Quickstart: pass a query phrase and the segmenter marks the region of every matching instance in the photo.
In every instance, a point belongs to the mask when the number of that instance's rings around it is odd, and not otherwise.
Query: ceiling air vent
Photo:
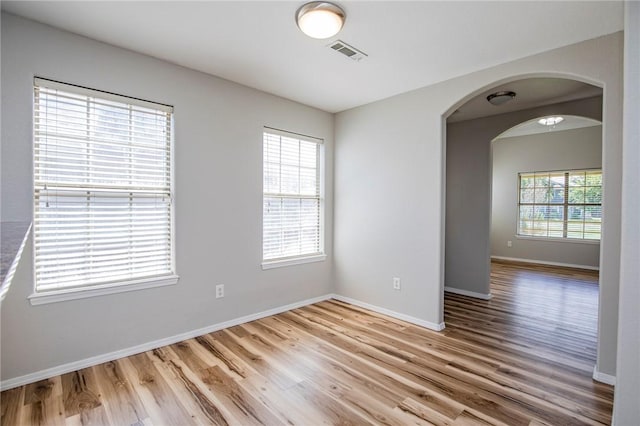
[[[340,40],[330,43],[329,47],[355,61],[359,61],[364,58],[368,56],[363,52],[355,48]]]

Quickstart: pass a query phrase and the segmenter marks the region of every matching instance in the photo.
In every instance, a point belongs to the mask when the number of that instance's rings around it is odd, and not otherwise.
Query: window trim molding
[[[517,235],[517,234],[513,237],[520,240],[542,241],[546,242],[579,244],[598,245],[601,243],[601,240],[589,239],[582,239],[559,237],[545,237],[537,236]]]
[[[582,168],[544,171],[520,172],[516,173],[516,231],[514,235],[515,239],[555,242],[565,242],[583,244],[600,244],[602,239],[602,219],[601,224],[600,239],[573,238],[564,236],[562,237],[539,236],[519,234],[520,226],[520,218],[521,196],[521,174],[546,173],[567,173],[583,171],[599,171],[604,179],[604,173],[602,167]],[[566,199],[568,195],[569,186],[565,187],[565,202],[562,204],[544,204],[551,206],[562,206],[566,216],[567,208],[572,205],[579,205],[588,206],[590,205],[603,207],[603,196],[599,204],[592,203],[574,204],[569,204]],[[604,181],[600,186],[602,192],[604,186]],[[528,203],[524,203],[524,205],[535,205]],[[566,232],[566,227],[563,231]],[[565,225],[567,223],[565,218]]]
[[[310,255],[302,255],[299,257],[295,257],[283,258],[265,261],[261,263],[262,270],[265,270],[283,267],[305,264],[309,263],[320,262],[325,261],[327,256],[324,252],[320,254]]]
[[[104,284],[84,287],[80,287],[58,290],[52,290],[44,292],[34,292],[27,297],[32,305],[39,305],[81,299],[140,290],[165,286],[174,285],[179,281],[179,276],[174,274],[160,277],[153,277],[134,280],[120,281]]]
[[[64,91],[72,90],[77,94],[92,97],[96,97],[117,102],[127,102],[131,105],[158,110],[170,114],[169,173],[169,185],[171,200],[169,208],[170,218],[170,244],[171,256],[170,261],[171,273],[164,275],[158,275],[79,286],[50,290],[38,291],[36,279],[35,244],[35,231],[32,222],[31,231],[34,242],[32,250],[33,268],[32,266],[33,282],[32,292],[27,298],[32,306],[94,297],[173,285],[177,284],[180,278],[177,272],[176,254],[175,173],[175,108],[171,105],[92,88],[42,77],[35,75],[33,79],[33,87],[42,86]],[[35,194],[36,182],[35,165],[33,165],[31,176],[31,195]],[[35,135],[34,102],[32,106],[32,151],[35,147]],[[30,154],[33,162],[35,157],[35,150]],[[35,215],[35,205],[31,216]]]
[[[262,136],[262,156],[261,160],[262,180],[263,185],[261,196],[263,205],[265,196],[276,195],[264,192],[264,137],[266,133],[299,140],[317,144],[318,148],[316,163],[316,169],[318,184],[318,196],[296,195],[292,195],[291,198],[300,199],[304,198],[317,199],[319,203],[319,228],[318,232],[319,242],[319,251],[317,252],[291,256],[268,259],[264,259],[264,209],[261,215],[261,269],[265,270],[308,263],[324,261],[327,257],[325,248],[325,158],[324,139],[303,134],[279,129],[263,125],[261,134]]]

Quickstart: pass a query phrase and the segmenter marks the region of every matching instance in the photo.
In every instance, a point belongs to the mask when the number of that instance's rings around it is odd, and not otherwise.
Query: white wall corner
[[[611,375],[600,372],[597,369],[597,365],[594,365],[593,376],[592,375],[593,380],[613,386],[615,386],[616,382],[616,376]]]
[[[220,330],[288,311],[327,300],[334,299],[357,306],[439,332],[445,328],[444,322],[438,324],[427,321],[335,294],[327,294],[313,298],[274,308],[264,311],[215,324],[169,337],[149,342],[139,345],[108,353],[64,364],[25,375],[5,380],[0,383],[0,391],[6,390],[70,372],[141,353]]]
[[[445,327],[445,322],[435,323],[420,319],[415,317],[400,313],[384,308],[347,297],[335,294],[333,296],[334,299],[382,314],[432,330],[437,331],[442,331]]]
[[[480,293],[452,287],[445,286],[443,291],[447,292],[461,295],[480,299],[485,300],[489,300],[493,297],[491,293]]]

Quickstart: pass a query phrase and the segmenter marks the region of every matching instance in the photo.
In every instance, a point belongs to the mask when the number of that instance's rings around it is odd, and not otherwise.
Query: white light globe
[[[542,125],[549,126],[553,126],[559,123],[564,120],[564,118],[560,116],[552,116],[550,117],[542,118],[538,120],[538,123]]]
[[[344,14],[339,13],[340,9],[336,6],[330,3],[320,2],[312,2],[302,7],[299,11],[297,18],[297,23],[300,29],[308,36],[317,39],[325,39],[333,36],[340,31],[344,23]]]

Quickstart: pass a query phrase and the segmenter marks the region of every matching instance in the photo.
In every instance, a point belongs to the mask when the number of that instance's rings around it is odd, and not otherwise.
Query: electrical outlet
[[[401,285],[400,278],[396,277],[394,277],[393,280],[393,289],[398,291],[401,289]]]
[[[507,247],[511,248],[512,246],[512,241],[510,240],[508,241],[507,242]]]
[[[223,298],[224,296],[224,285],[222,284],[218,285],[216,285],[216,294],[215,292],[216,298]]]

